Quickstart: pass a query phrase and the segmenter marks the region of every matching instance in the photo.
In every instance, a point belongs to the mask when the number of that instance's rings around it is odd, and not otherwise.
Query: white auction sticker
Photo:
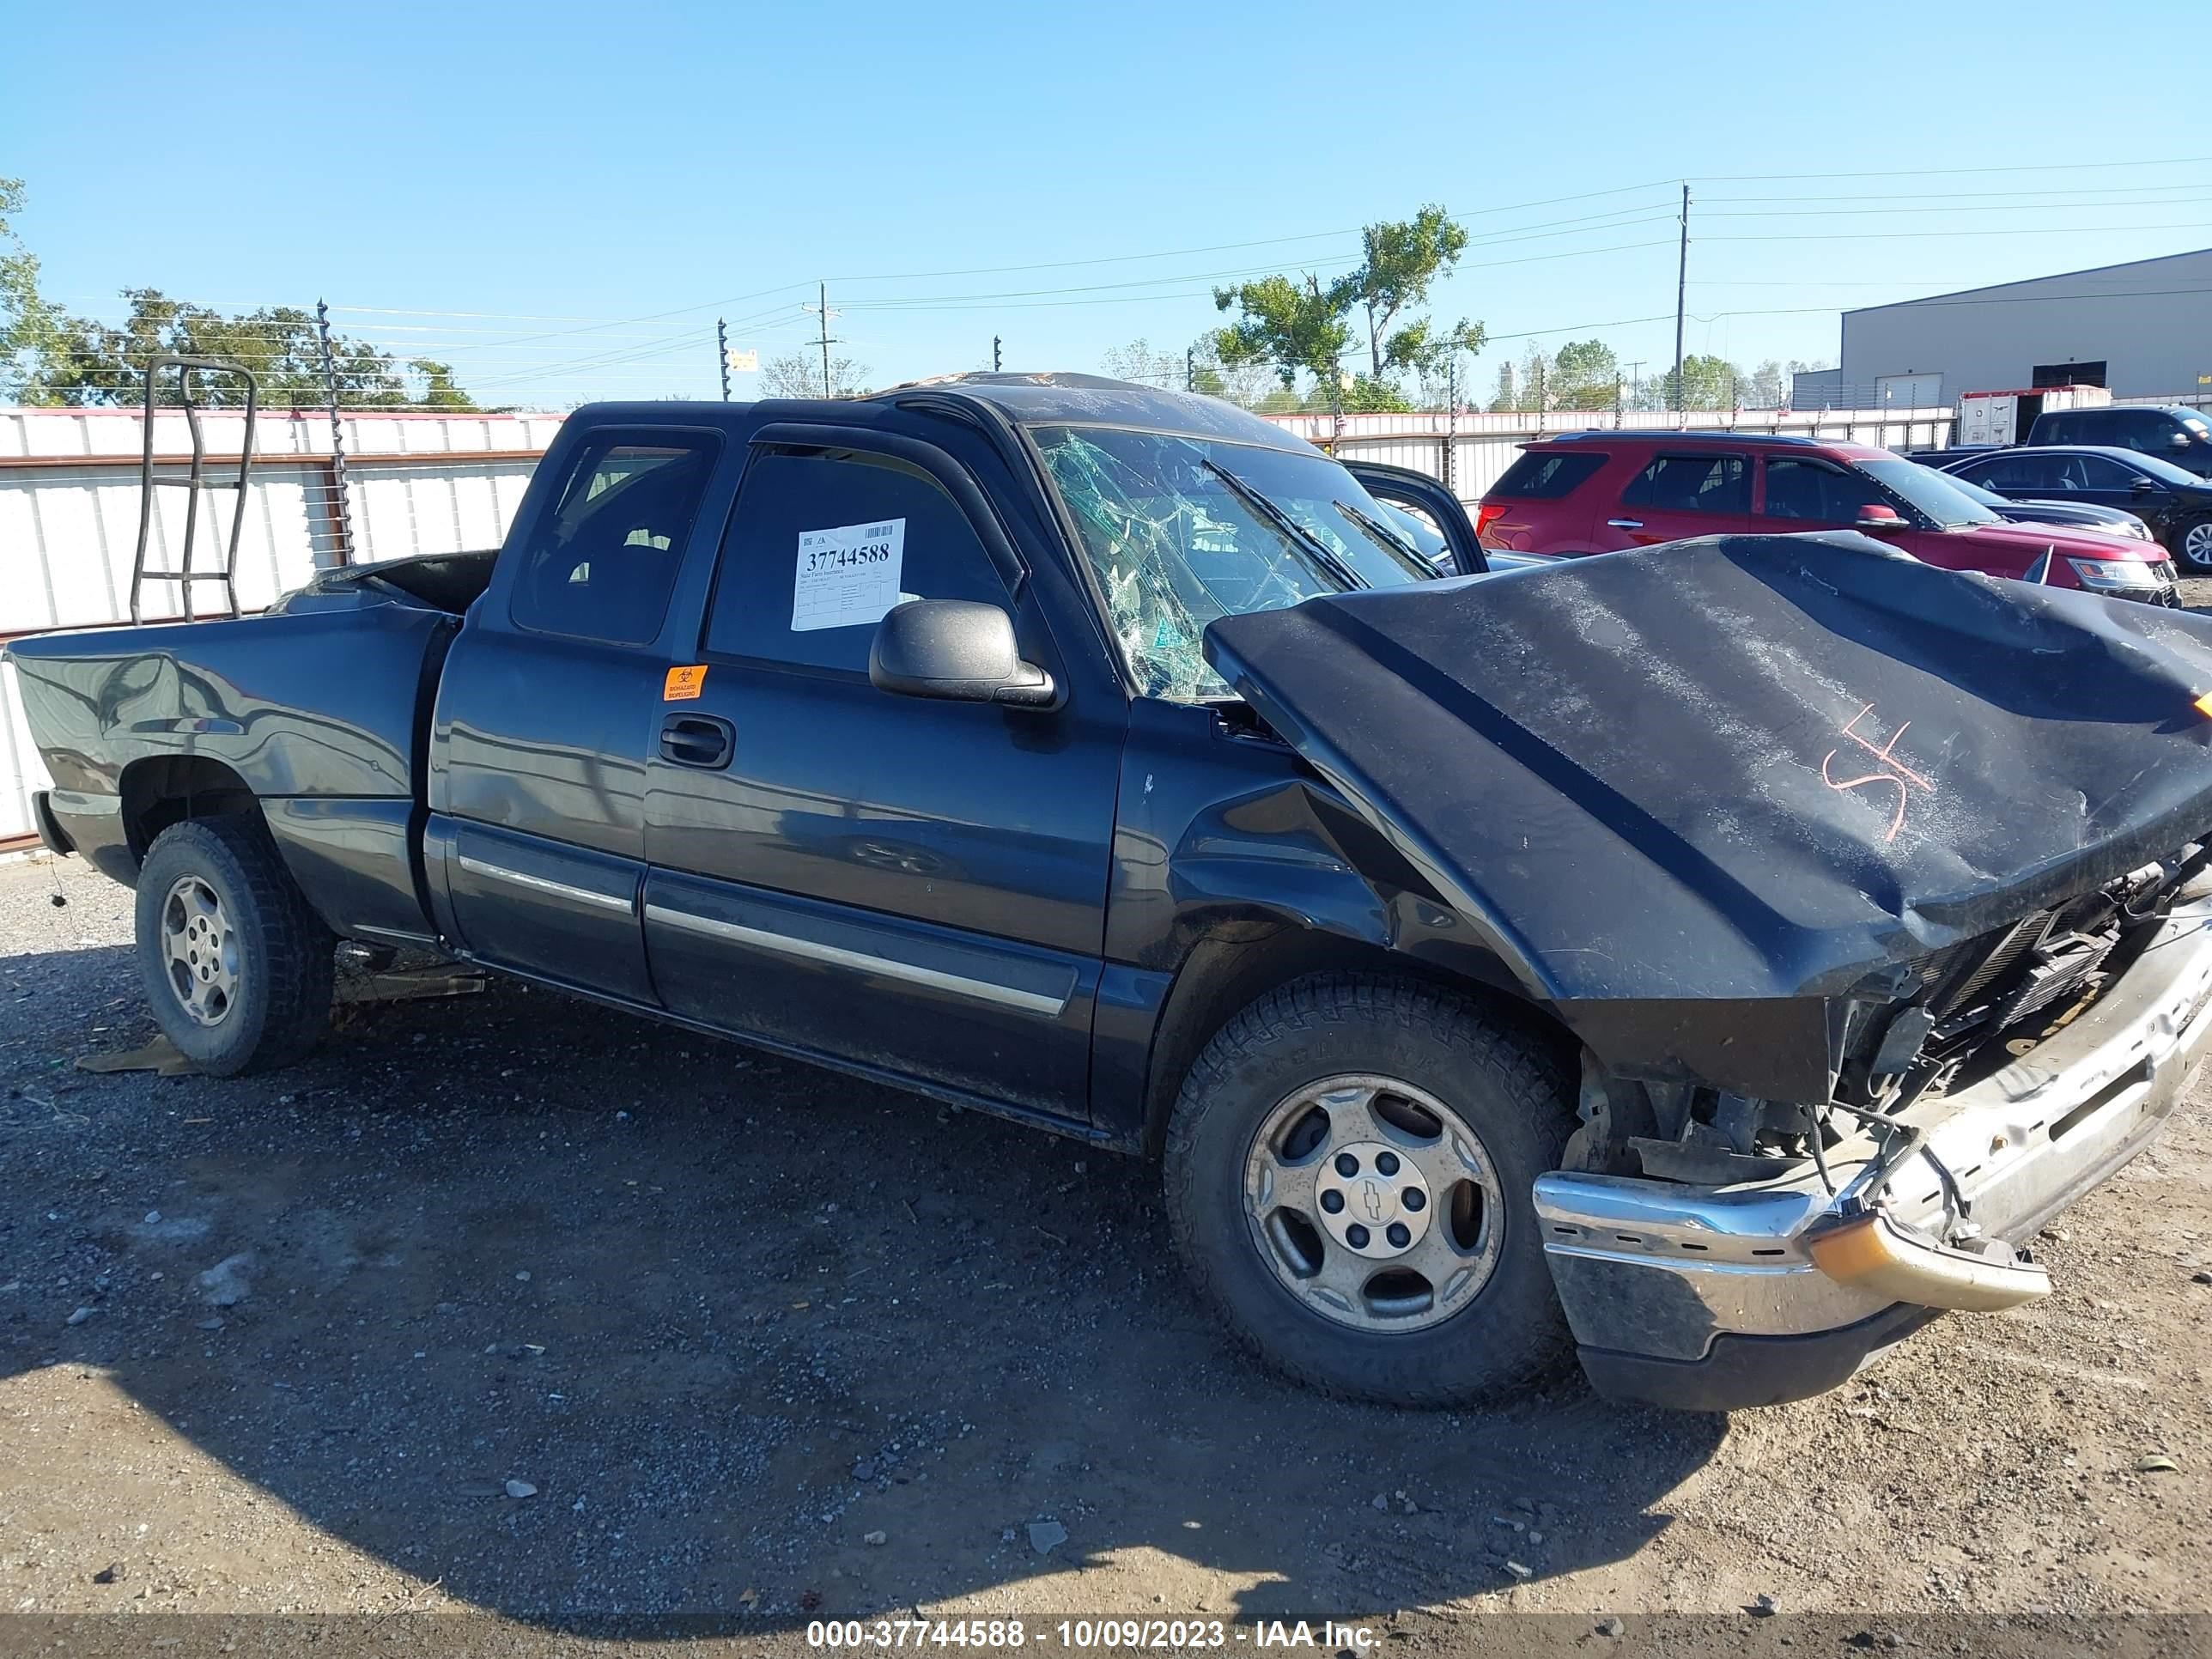
[[[875,623],[900,602],[905,520],[902,519],[802,532],[798,538],[795,580],[791,629],[794,632]]]

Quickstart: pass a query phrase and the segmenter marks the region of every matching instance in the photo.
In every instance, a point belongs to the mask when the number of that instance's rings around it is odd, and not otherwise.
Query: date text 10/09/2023
[[[1376,1639],[1371,1627],[1330,1621],[1264,1621],[1246,1630],[1219,1620],[1109,1619],[1063,1620],[1032,1627],[1021,1620],[896,1620],[811,1621],[806,1632],[809,1645],[819,1649],[974,1648],[984,1650],[1057,1646],[1074,1650],[1139,1649],[1169,1650],[1223,1649],[1241,1645],[1260,1649],[1370,1651]]]

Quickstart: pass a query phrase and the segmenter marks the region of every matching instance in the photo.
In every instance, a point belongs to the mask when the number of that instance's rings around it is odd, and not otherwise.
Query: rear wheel
[[[307,907],[263,825],[249,817],[226,817],[177,823],[157,836],[142,865],[137,890],[136,930],[140,967],[155,1019],[173,1045],[205,1073],[226,1076],[289,1064],[308,1053],[327,1024],[334,971],[334,938]]]
[[[1565,1081],[1540,1046],[1448,991],[1372,976],[1332,975],[1296,982],[1233,1018],[1191,1066],[1170,1126],[1164,1170],[1170,1221],[1189,1271],[1243,1343],[1277,1370],[1328,1393],[1402,1405],[1443,1406],[1523,1389],[1558,1368],[1571,1346],[1535,1225],[1530,1190],[1536,1176],[1557,1167],[1573,1121]]]
[[[2192,574],[2212,574],[2212,514],[2191,520],[2176,532],[2172,550],[2179,562]]]

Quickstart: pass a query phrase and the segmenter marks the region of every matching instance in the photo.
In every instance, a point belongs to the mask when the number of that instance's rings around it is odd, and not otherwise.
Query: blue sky
[[[770,7],[653,0],[622,4],[66,6],[15,0],[0,55],[0,168],[30,187],[19,229],[44,261],[48,294],[80,310],[114,313],[117,289],[140,284],[229,308],[329,299],[342,326],[398,351],[447,358],[487,401],[712,392],[714,316],[770,356],[811,337],[813,283],[829,279],[836,333],[877,383],[982,365],[998,333],[1011,368],[1097,368],[1103,350],[1140,336],[1175,352],[1220,319],[1206,291],[1248,274],[1346,268],[1362,223],[1443,203],[1475,239],[1432,309],[1550,346],[1595,334],[1650,372],[1672,357],[1676,192],[1692,184],[1689,350],[1833,361],[1838,307],[2212,245],[2212,135],[2154,71],[2160,45],[2200,36],[2202,9],[2139,3],[2111,28],[2082,5],[1943,6],[1267,4]],[[1479,386],[1528,341],[1511,337],[1474,367]]]

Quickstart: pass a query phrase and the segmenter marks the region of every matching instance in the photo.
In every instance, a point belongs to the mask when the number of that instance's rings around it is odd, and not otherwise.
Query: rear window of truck
[[[688,537],[714,466],[720,442],[711,437],[671,434],[612,435],[588,443],[574,458],[555,508],[523,547],[509,609],[514,623],[531,630],[622,644],[643,644],[659,633]]]
[[[1486,494],[1491,495],[1533,500],[1564,499],[1594,473],[1609,459],[1606,454],[1584,451],[1524,451]]]

